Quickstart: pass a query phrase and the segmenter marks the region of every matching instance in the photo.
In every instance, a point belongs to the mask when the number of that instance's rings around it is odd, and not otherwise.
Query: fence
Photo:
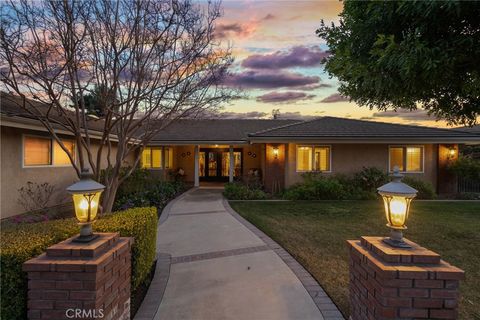
[[[458,192],[460,193],[467,192],[480,193],[480,181],[468,179],[460,178],[458,180]]]

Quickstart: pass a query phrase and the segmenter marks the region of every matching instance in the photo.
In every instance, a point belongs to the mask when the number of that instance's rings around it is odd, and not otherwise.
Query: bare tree
[[[100,179],[102,159],[108,163],[104,181],[106,188],[102,202],[104,211],[110,211],[119,185],[139,163],[141,150],[161,129],[176,119],[216,108],[223,102],[232,97],[233,93],[220,84],[232,62],[230,49],[224,47],[214,38],[215,24],[220,15],[220,2],[196,4],[189,0],[134,0],[100,1],[93,0],[37,1],[12,1],[4,7],[0,36],[1,78],[6,90],[21,96],[19,107],[36,117],[50,133],[68,155],[78,175],[88,166],[96,179]],[[91,119],[85,105],[85,97],[94,93],[102,111],[100,122],[100,149],[95,153],[92,148],[93,132]],[[78,152],[73,156],[56,133],[56,127],[74,134]],[[134,164],[126,175],[121,175],[122,163],[134,154]],[[41,109],[38,102],[47,107]]]

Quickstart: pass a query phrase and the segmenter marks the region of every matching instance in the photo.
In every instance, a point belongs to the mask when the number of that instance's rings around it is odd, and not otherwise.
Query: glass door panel
[[[205,177],[205,152],[199,152],[199,176],[201,177]]]
[[[209,177],[213,177],[217,176],[217,162],[216,155],[218,155],[214,152],[208,152],[208,175]]]
[[[229,152],[222,152],[222,176],[227,177],[229,176],[230,156]],[[233,152],[234,162],[234,176],[237,177],[241,176],[241,152]]]

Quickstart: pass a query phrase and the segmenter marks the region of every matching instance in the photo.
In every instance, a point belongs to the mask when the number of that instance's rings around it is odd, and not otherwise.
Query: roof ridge
[[[269,131],[283,128],[288,127],[295,125],[301,124],[313,121],[319,119],[317,118],[313,118],[315,119],[305,120],[298,120],[298,122],[289,123],[284,125],[279,126],[266,129],[258,131],[252,133],[248,133],[248,136],[252,136],[257,134],[264,133]],[[282,119],[271,119],[274,120],[284,120]],[[292,121],[296,121],[295,119],[291,119]],[[287,120],[286,118],[285,120]]]
[[[361,119],[356,119],[344,118],[327,116],[325,117],[336,118],[346,120],[363,122],[372,123],[377,123],[390,125],[407,127],[416,128],[421,128],[439,130],[450,132],[453,128],[450,129],[446,128],[433,127],[422,125],[403,124],[397,123],[391,123],[383,121],[372,121]]]

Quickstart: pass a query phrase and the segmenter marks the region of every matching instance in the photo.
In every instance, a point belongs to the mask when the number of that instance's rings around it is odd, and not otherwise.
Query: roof
[[[301,120],[269,119],[182,119],[173,122],[155,136],[152,140],[152,144],[172,142],[172,143],[187,142],[197,143],[208,142],[217,142],[220,144],[226,142],[248,143],[248,134],[252,132],[256,132],[290,124],[301,122]]]
[[[469,126],[453,128],[453,130],[456,130],[466,132],[477,134],[480,134],[480,125],[474,125],[470,127]]]
[[[361,140],[376,141],[385,140],[392,141],[396,140],[427,141],[457,142],[466,141],[475,141],[480,142],[480,135],[473,134],[468,132],[441,128],[396,124],[370,121],[331,117],[326,116],[307,121],[289,124],[277,128],[269,129],[249,134],[250,140],[306,140],[323,139],[339,141],[342,140]]]

